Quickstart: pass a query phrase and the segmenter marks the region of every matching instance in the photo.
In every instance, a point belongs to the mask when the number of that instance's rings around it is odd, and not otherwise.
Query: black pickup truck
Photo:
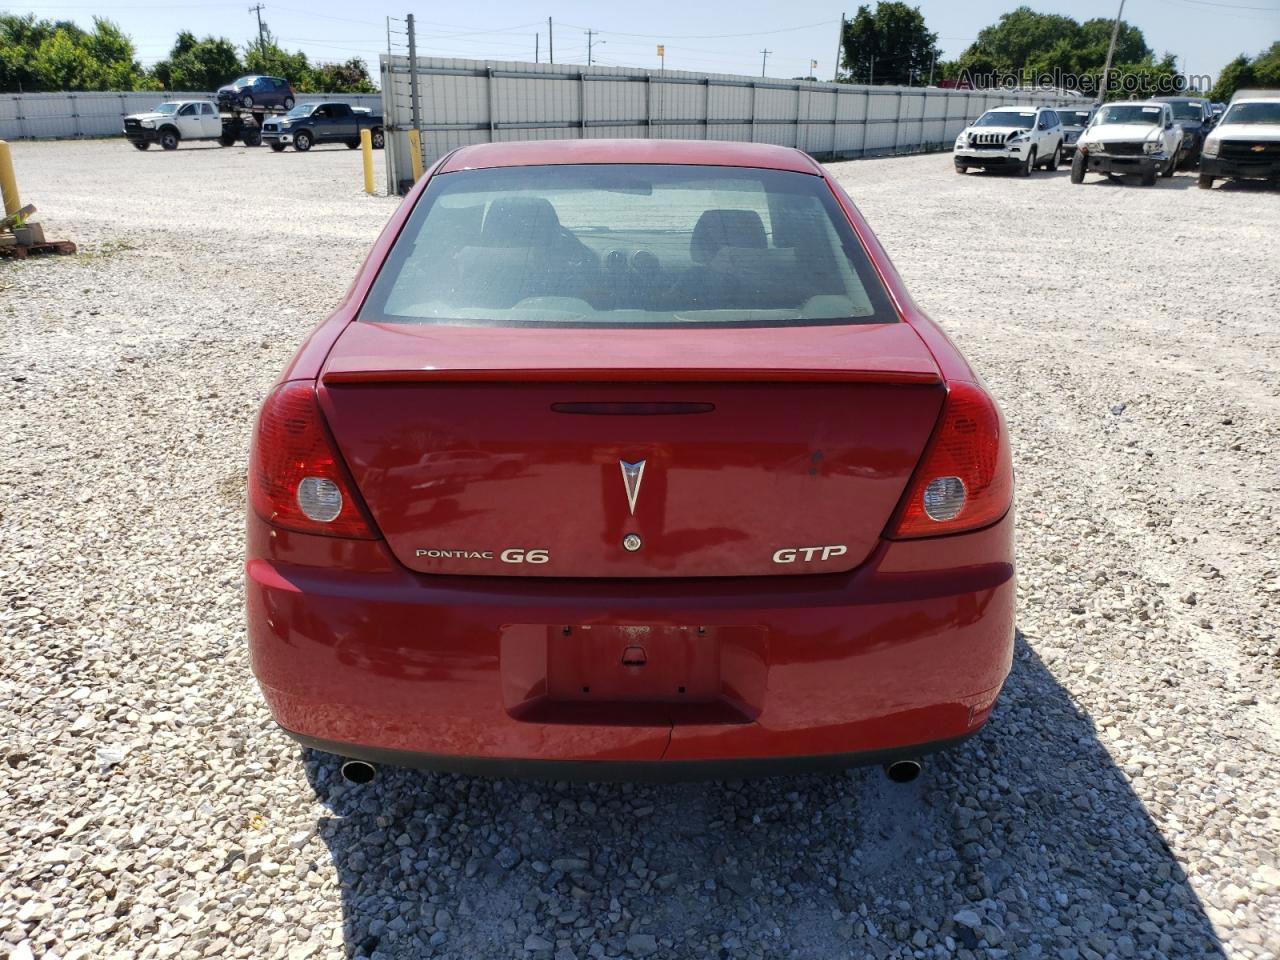
[[[385,142],[383,117],[363,108],[352,108],[349,104],[340,102],[300,103],[281,117],[271,117],[262,123],[261,140],[278,153],[291,143],[298,152],[309,151],[313,145],[325,143],[343,143],[353,150],[360,146],[360,130],[369,129],[374,149],[381,149]]]

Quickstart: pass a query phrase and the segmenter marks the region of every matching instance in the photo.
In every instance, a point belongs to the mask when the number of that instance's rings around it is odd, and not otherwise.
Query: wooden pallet
[[[0,235],[0,257],[12,257],[16,259],[24,259],[29,256],[46,255],[68,255],[77,253],[76,243],[69,241],[50,241],[34,244],[5,243],[6,237]]]

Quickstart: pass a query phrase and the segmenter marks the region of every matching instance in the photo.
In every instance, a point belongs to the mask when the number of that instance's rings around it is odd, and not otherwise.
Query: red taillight
[[[1010,507],[1013,489],[1012,471],[1007,440],[1002,436],[1003,424],[994,402],[979,386],[958,382],[950,384],[941,419],[923,458],[912,477],[907,494],[887,535],[891,538],[908,538],[941,535],[979,528],[1001,519]]]
[[[265,520],[277,526],[302,532],[358,539],[376,538],[358,504],[345,470],[337,456],[325,426],[316,399],[314,381],[295,381],[282,384],[268,396],[260,412],[252,444],[248,481],[250,506]]]

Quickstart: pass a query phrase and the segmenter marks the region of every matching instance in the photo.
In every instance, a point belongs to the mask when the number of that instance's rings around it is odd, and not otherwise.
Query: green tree
[[[280,47],[268,30],[263,41],[255,40],[245,48],[244,67],[246,73],[256,73],[285,78],[300,92],[314,92],[322,89],[316,86],[314,72],[305,53],[301,51],[289,52]]]
[[[234,45],[229,39],[207,36],[199,41],[191,32],[183,31],[178,36],[168,58],[155,64],[151,73],[162,89],[182,91],[211,91],[246,72]]]
[[[373,93],[377,91],[370,78],[365,60],[358,58],[353,58],[343,63],[329,63],[316,65],[313,72],[317,90],[323,92],[348,93]]]
[[[1276,41],[1270,48],[1259,55],[1252,63],[1253,72],[1258,86],[1269,89],[1280,89],[1280,41]]]
[[[1038,13],[1025,5],[1001,16],[997,23],[980,31],[975,42],[961,57],[962,65],[968,66],[967,61],[980,59],[986,62],[994,62],[1000,72],[1022,75],[1028,69],[1044,68],[1043,56],[1055,48],[1074,49],[1080,45],[1082,39],[1080,25],[1070,17]]]
[[[1031,85],[1046,84],[1078,88],[1088,93],[1096,92],[1095,82],[1105,64],[1114,22],[1107,18],[1096,18],[1080,23],[1067,16],[1040,13],[1023,6],[999,17],[997,23],[981,30],[976,41],[961,55],[956,65],[958,77],[966,77],[979,86],[984,76],[1015,77],[1018,83]],[[1121,20],[1113,60],[1113,72],[1123,65],[1133,66],[1141,77],[1164,76],[1163,61],[1155,62],[1141,29]]]
[[[865,5],[859,7],[854,17],[845,24],[842,40],[843,66],[849,72],[848,82],[906,85],[927,82],[930,72],[941,53],[937,46],[937,34],[928,30],[923,16],[918,9],[901,2],[882,0],[873,11]]]
[[[1113,64],[1109,87],[1100,95],[1102,100],[1142,99],[1155,96],[1177,95],[1183,91],[1186,81],[1177,71],[1175,54],[1167,54],[1158,61],[1151,53],[1138,62]]]
[[[1257,86],[1257,78],[1252,61],[1247,56],[1242,54],[1226,65],[1221,72],[1209,95],[1213,101],[1227,102],[1238,89]]]
[[[22,16],[4,15],[0,17],[0,89],[6,92],[119,89],[134,89],[144,74],[134,57],[133,43],[111,21],[95,17],[93,31],[86,31],[73,22],[40,20],[33,15]]]

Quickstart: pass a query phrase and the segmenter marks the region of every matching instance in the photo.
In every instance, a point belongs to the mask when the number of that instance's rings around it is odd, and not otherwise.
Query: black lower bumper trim
[[[1259,163],[1241,162],[1205,157],[1201,154],[1199,171],[1201,175],[1223,178],[1254,179],[1280,179],[1280,162],[1263,162]]]
[[[1163,158],[1157,159],[1150,156],[1133,156],[1125,157],[1101,156],[1086,154],[1087,162],[1087,170],[1091,172],[1125,174],[1140,174],[1150,170],[1156,170],[1167,160]]]
[[[142,128],[138,130],[127,130],[123,133],[130,142],[135,142],[154,143],[159,141],[159,131],[154,128]]]
[[[544,780],[673,782],[746,779],[840,771],[852,767],[885,764],[954,748],[979,732],[982,726],[957,737],[887,749],[833,754],[702,760],[619,761],[595,760],[546,760],[465,756],[414,752],[319,739],[280,728],[304,747],[380,765],[405,767],[482,777]]]
[[[1002,156],[976,157],[968,156],[955,158],[955,165],[960,166],[989,167],[1000,167],[1021,165],[1026,160],[1013,156]]]

